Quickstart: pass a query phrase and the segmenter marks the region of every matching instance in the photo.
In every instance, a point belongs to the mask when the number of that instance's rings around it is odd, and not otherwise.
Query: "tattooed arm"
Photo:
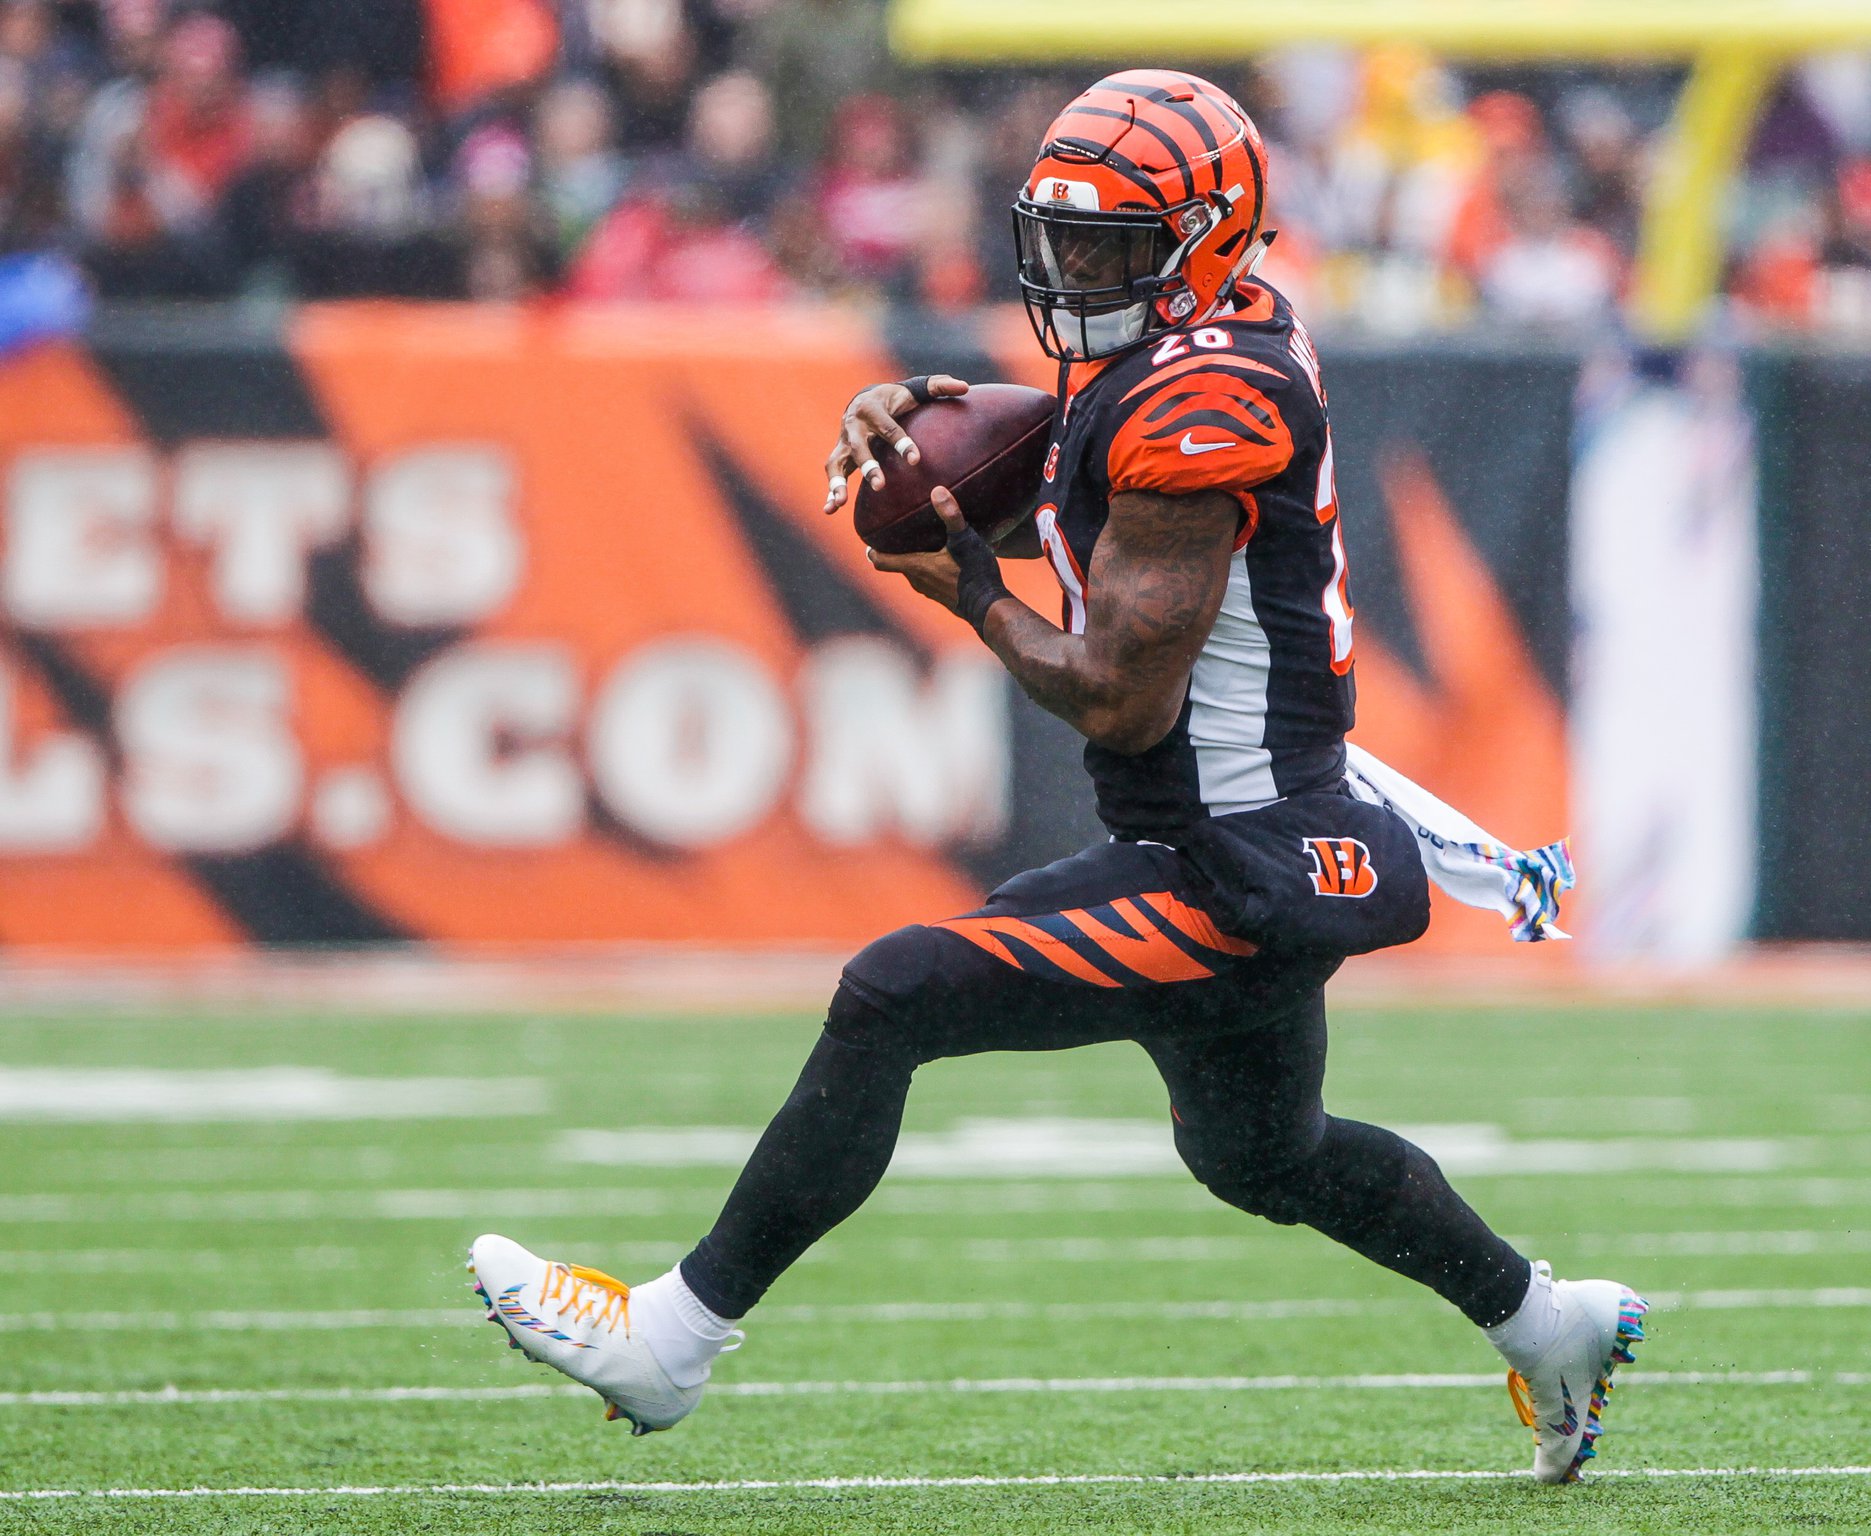
[[[1240,509],[1233,497],[1216,491],[1176,497],[1132,490],[1112,497],[1107,522],[1095,548],[1087,585],[1086,633],[1069,635],[1011,595],[993,603],[982,626],[983,637],[1030,697],[1099,745],[1131,756],[1147,750],[1168,734],[1180,713],[1191,671],[1221,605]],[[957,567],[945,551],[924,555],[873,557],[877,568],[901,572],[922,593],[954,609]],[[952,496],[937,492],[937,508],[952,528],[961,518]]]
[[[1218,612],[1227,583],[1230,553],[1238,525],[1239,503],[1219,492],[1180,497],[1133,491],[1112,497],[1108,520],[1094,550],[1087,585],[1086,633],[1068,635],[1017,600],[1002,600],[989,611],[983,637],[1030,697],[1099,745],[1126,754],[1141,753],[1160,742],[1178,720],[1192,668]]]

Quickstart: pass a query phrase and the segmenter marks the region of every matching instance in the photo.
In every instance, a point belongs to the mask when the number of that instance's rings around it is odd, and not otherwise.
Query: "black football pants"
[[[912,1074],[924,1062],[994,1050],[1051,1050],[1128,1038],[1147,1050],[1168,1088],[1176,1147],[1195,1176],[1224,1202],[1281,1224],[1306,1224],[1386,1267],[1429,1286],[1483,1327],[1505,1320],[1522,1302],[1530,1266],[1454,1193],[1430,1156],[1385,1129],[1327,1115],[1321,1102],[1327,1039],[1322,985],[1340,962],[1334,955],[1272,953],[1219,931],[1202,904],[1213,892],[1182,854],[1162,845],[1110,843],[1010,881],[976,915],[898,930],[867,947],[847,967],[819,1039],[791,1095],[764,1133],[714,1227],[682,1263],[684,1277],[702,1302],[724,1317],[741,1317],[807,1248],[860,1207],[889,1167]]]

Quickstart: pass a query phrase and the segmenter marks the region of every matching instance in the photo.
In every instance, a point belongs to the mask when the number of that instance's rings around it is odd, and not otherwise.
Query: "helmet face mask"
[[[1108,355],[1140,340],[1148,333],[1153,305],[1180,284],[1173,274],[1180,251],[1162,214],[1155,211],[1091,211],[1052,208],[1022,199],[1012,209],[1020,288],[1029,316],[1044,349],[1053,357],[1087,359]]]
[[[1230,301],[1236,279],[1251,272],[1271,234],[1260,229],[1266,186],[1265,154],[1257,130],[1233,98],[1199,77],[1170,70],[1131,70],[1108,76],[1077,97],[1055,120],[1013,211],[1018,280],[1030,322],[1046,353],[1065,361],[1101,359],[1135,346],[1155,331],[1214,315]]]

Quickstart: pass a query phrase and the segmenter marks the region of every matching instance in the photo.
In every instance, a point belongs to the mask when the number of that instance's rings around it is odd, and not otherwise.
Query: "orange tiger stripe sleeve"
[[[1151,381],[1153,388],[1132,392],[1131,411],[1113,436],[1107,461],[1111,492],[1137,490],[1189,495],[1204,490],[1224,490],[1242,494],[1283,472],[1293,459],[1293,435],[1274,401],[1253,382],[1250,369],[1237,361],[1230,364],[1212,364]]]

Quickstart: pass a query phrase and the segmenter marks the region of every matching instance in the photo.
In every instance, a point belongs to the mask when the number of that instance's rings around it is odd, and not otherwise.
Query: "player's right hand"
[[[891,444],[897,453],[911,465],[920,461],[919,450],[896,419],[909,413],[917,403],[906,386],[898,381],[871,385],[854,396],[843,412],[839,438],[825,464],[829,490],[823,511],[829,515],[843,506],[848,498],[848,478],[855,472],[863,476],[874,490],[883,488],[884,476],[872,445],[873,439]],[[968,382],[945,374],[931,375],[928,387],[933,398],[949,398],[967,393]]]

